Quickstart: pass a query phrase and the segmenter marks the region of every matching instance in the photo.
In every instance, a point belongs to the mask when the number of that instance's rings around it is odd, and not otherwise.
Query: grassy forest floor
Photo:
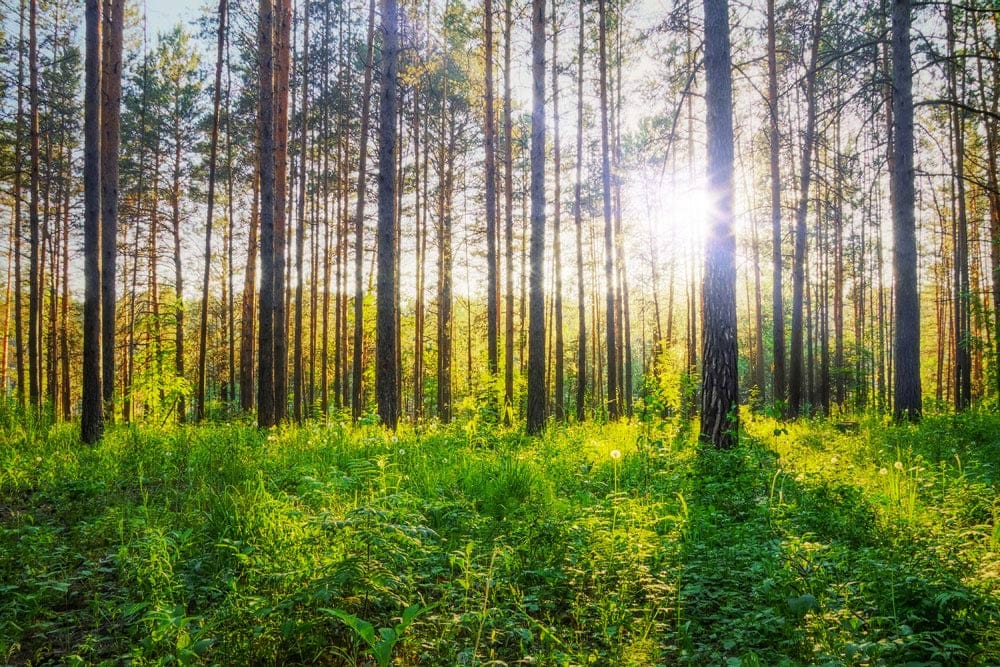
[[[798,665],[1000,664],[1000,417],[982,415],[930,416],[919,426],[895,427],[873,418],[841,431],[833,422],[750,419],[735,453],[698,453],[692,434],[673,422],[553,427],[534,440],[473,419],[450,427],[403,428],[395,437],[378,428],[315,424],[263,433],[248,425],[223,424],[169,429],[114,428],[97,448],[80,446],[74,425],[27,430],[8,412],[0,420],[0,664],[257,664],[604,665],[611,664]]]

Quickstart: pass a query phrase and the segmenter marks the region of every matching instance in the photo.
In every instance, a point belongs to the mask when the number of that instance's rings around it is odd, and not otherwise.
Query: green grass
[[[446,427],[405,428],[395,436],[375,427],[317,424],[265,433],[240,424],[167,429],[115,427],[97,448],[81,446],[73,426],[29,427],[0,414],[0,664],[455,664],[987,665],[1000,663],[1000,418],[981,415],[929,417],[919,426],[896,427],[872,418],[845,435],[825,421],[779,423],[762,417],[749,420],[735,453],[702,453],[677,423],[551,427],[541,440],[474,421]]]

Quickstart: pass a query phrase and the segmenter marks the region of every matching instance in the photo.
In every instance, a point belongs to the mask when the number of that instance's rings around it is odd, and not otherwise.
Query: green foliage
[[[461,424],[403,427],[398,433],[336,421],[261,432],[251,426],[114,427],[97,447],[82,447],[73,426],[25,422],[11,405],[0,410],[0,658],[4,663],[267,664],[657,664],[996,664],[1000,659],[1000,509],[995,488],[1000,457],[1000,420],[980,415],[926,418],[919,427],[864,420],[852,434],[820,421],[778,422],[766,417],[750,418],[734,452],[699,448],[693,433],[649,403],[636,424],[553,426],[538,440],[497,426],[493,414],[469,405]]]

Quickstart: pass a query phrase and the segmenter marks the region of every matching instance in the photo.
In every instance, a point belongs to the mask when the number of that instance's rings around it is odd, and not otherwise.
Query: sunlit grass
[[[160,429],[115,427],[96,448],[80,446],[72,426],[18,428],[12,419],[0,432],[0,663],[179,663],[472,664],[748,664],[992,664],[1000,660],[1000,570],[996,478],[1000,457],[1000,421],[985,416],[932,417],[916,428],[870,419],[846,430],[826,421],[777,422],[763,417],[747,418],[741,447],[733,453],[699,452],[691,433],[674,421],[551,427],[540,440],[476,419],[448,427],[428,423],[392,434],[374,426],[351,427],[343,420],[264,432],[242,424]]]

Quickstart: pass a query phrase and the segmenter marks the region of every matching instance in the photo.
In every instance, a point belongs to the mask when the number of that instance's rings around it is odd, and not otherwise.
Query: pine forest
[[[0,0],[0,665],[1000,665],[1000,4],[991,0],[88,0]]]

